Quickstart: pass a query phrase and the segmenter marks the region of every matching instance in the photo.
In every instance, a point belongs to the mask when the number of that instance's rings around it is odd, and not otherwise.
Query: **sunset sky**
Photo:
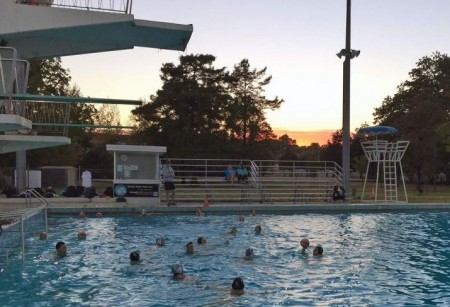
[[[73,80],[81,89],[84,96],[112,98],[146,99],[160,88],[159,69],[163,63],[172,62],[177,63],[180,55],[206,53],[217,56],[216,67],[226,66],[230,71],[242,58],[248,58],[252,67],[259,69],[265,67],[273,79],[266,92],[268,99],[276,96],[286,100],[279,110],[267,113],[268,121],[276,132],[284,130],[301,145],[308,145],[312,142],[326,143],[332,132],[342,128],[342,61],[336,55],[345,45],[345,20],[346,0],[238,0],[163,0],[133,0],[133,10],[134,18],[194,25],[194,31],[185,53],[171,51],[139,48],[131,50],[67,57],[63,57],[63,66],[70,69]],[[374,108],[380,106],[384,97],[395,94],[397,86],[408,78],[408,73],[420,58],[435,51],[448,54],[450,47],[450,0],[352,0],[352,49],[362,50],[360,56],[352,61],[351,94],[351,132],[365,122],[372,124]],[[122,108],[122,115],[125,119],[131,108]],[[326,130],[329,137],[320,136]]]

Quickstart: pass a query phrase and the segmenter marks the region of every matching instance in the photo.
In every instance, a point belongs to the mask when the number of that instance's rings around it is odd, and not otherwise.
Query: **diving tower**
[[[57,6],[62,1],[54,0],[52,5],[29,5],[32,1],[1,0],[0,5],[0,45],[15,48],[18,52],[18,57],[22,59],[43,58],[84,54],[108,51],[132,49],[136,46],[169,50],[184,51],[189,41],[193,31],[193,26],[162,22],[135,19],[133,15],[126,12],[122,13],[114,13],[106,11],[95,11],[87,7]],[[106,2],[117,2],[126,0],[111,0]],[[129,0],[125,3],[133,3]]]
[[[31,95],[26,92],[27,88],[29,65],[28,60],[36,58],[46,58],[131,49],[135,46],[180,51],[184,51],[193,32],[193,26],[163,22],[135,19],[131,12],[132,0],[93,0],[89,1],[75,0],[1,0],[0,5],[0,65],[0,133],[0,153],[16,152],[16,162],[18,189],[23,191],[26,187],[25,174],[26,150],[71,144],[66,134],[69,125],[64,106],[79,102],[92,103],[134,104],[139,105],[140,101],[93,98],[65,97]],[[32,115],[45,104],[45,110],[61,110],[58,115],[64,120],[60,123],[42,123]],[[36,127],[45,127],[51,124],[64,129],[62,135],[42,135],[36,133]],[[57,103],[58,107],[48,106]]]

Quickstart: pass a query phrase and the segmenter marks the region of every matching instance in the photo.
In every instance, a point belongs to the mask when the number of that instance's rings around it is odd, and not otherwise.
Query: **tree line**
[[[279,97],[269,98],[265,96],[265,87],[270,84],[273,76],[267,75],[267,68],[258,69],[251,67],[249,60],[245,58],[231,68],[215,66],[216,57],[208,54],[181,55],[178,63],[163,63],[160,72],[162,87],[145,102],[131,111],[136,130],[129,132],[118,129],[97,129],[93,128],[69,129],[72,145],[62,147],[34,150],[27,152],[30,168],[48,165],[71,165],[92,168],[112,168],[112,156],[106,151],[105,143],[119,143],[167,146],[168,156],[184,158],[205,158],[330,161],[341,164],[342,154],[342,130],[337,129],[324,146],[314,142],[308,146],[299,146],[288,135],[276,136],[266,118],[265,111],[278,109],[284,101]],[[396,94],[387,96],[373,112],[373,124],[391,126],[398,129],[399,135],[388,138],[411,141],[403,161],[403,169],[409,178],[417,178],[419,182],[431,181],[438,172],[449,173],[450,127],[449,117],[450,97],[450,58],[445,54],[437,52],[420,59],[409,74],[409,79],[398,85]],[[70,71],[62,67],[60,58],[32,61],[29,80],[28,93],[45,95],[82,96],[81,90],[76,86],[70,87]],[[117,106],[103,106],[97,109],[91,104],[71,104],[70,122],[84,124],[120,125],[120,115]],[[367,137],[357,135],[355,130],[351,137],[351,152],[352,170],[365,173],[366,160],[360,144]],[[14,155],[6,154],[0,157],[2,165],[14,166]],[[365,122],[361,127],[368,126]]]

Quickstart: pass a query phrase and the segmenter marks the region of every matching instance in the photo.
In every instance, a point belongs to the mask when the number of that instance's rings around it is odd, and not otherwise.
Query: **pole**
[[[347,51],[343,65],[343,140],[342,161],[344,180],[343,184],[346,191],[350,190],[349,184],[350,174],[350,61],[352,56],[351,51],[351,0],[347,0],[346,28],[346,51]]]

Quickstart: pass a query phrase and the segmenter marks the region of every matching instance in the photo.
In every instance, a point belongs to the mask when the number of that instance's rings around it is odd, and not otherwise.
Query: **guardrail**
[[[44,6],[58,7],[83,10],[100,11],[118,13],[131,14],[132,4],[132,0],[15,0],[16,3],[29,5]]]
[[[206,199],[210,202],[236,202],[244,204],[249,203],[277,203],[281,202],[298,203],[323,202],[331,201],[332,190],[336,180],[342,180],[342,170],[336,163],[328,161],[285,161],[263,160],[253,160],[183,159],[172,158],[160,160],[164,164],[165,160],[170,160],[176,174],[176,201],[185,202],[203,203]],[[233,182],[225,179],[224,172],[230,164],[234,168],[241,164],[249,171],[248,179],[238,182]],[[164,190],[161,199],[165,200]]]

